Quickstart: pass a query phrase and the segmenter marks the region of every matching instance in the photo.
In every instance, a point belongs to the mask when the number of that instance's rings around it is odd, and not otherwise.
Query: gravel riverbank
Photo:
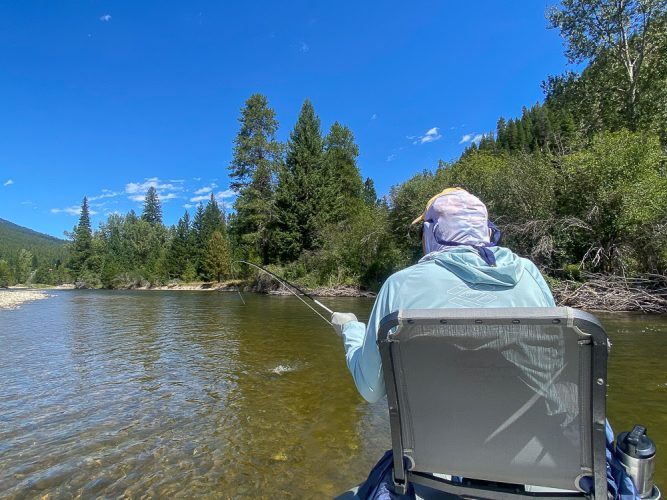
[[[0,310],[7,309],[16,309],[22,304],[26,302],[45,299],[51,296],[43,291],[35,290],[0,290]]]

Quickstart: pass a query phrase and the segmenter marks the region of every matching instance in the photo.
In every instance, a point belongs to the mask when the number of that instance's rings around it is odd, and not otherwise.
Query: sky
[[[310,98],[321,121],[324,134],[335,120],[351,128],[360,149],[358,164],[364,177],[373,177],[379,196],[418,172],[435,169],[439,160],[452,161],[480,134],[494,130],[498,116],[512,117],[543,98],[540,81],[568,69],[558,31],[547,29],[545,13],[549,3],[533,0],[506,2],[482,0],[472,3],[449,0],[349,2],[294,1],[290,2],[150,1],[110,0],[76,1],[27,0],[0,4],[0,218],[58,237],[76,225],[83,196],[89,197],[94,228],[112,212],[140,211],[147,187],[155,186],[163,203],[164,221],[168,226],[212,192],[230,208],[234,201],[227,174],[241,107],[252,93],[265,94],[279,121],[278,139],[287,140],[305,98]]]

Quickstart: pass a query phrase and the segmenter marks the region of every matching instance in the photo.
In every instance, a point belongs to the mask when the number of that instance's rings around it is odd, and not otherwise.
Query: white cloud
[[[440,139],[442,137],[440,133],[438,131],[438,127],[434,127],[430,129],[429,129],[423,137],[421,137],[421,142],[422,144],[435,141]]]
[[[206,201],[210,199],[211,194],[214,194],[216,200],[223,200],[234,197],[238,194],[234,190],[228,189],[229,190],[220,191],[216,193],[212,193],[204,194],[192,197],[189,201],[192,203],[196,203]]]
[[[189,203],[187,203],[183,205],[184,208],[189,209],[193,207],[193,205]]]
[[[63,208],[53,208],[49,211],[54,214],[65,213],[72,216],[80,216],[81,207],[77,205],[72,206]],[[95,215],[99,212],[89,209],[89,215]]]
[[[101,199],[107,198],[111,198],[119,195],[123,193],[119,192],[114,192],[110,190],[106,189],[102,189],[102,194],[95,196],[89,197],[88,200],[91,201],[95,201]]]
[[[376,113],[373,113],[370,119],[372,120],[376,120],[378,116],[377,115]]]
[[[303,41],[299,43],[299,47],[298,48],[299,52],[303,53],[307,53],[310,49],[309,45]]]
[[[461,141],[460,139],[459,144],[474,143],[479,143],[479,141],[483,138],[483,134],[479,134],[472,132],[474,133],[469,133],[462,136]]]
[[[413,144],[423,144],[438,141],[443,136],[439,132],[439,127],[433,127],[427,131],[424,135],[420,136],[407,136],[408,139],[413,140]]]
[[[11,179],[9,179],[3,183],[3,186],[8,186],[13,184],[15,182]]]
[[[391,154],[387,156],[386,161],[389,162],[393,161],[396,157],[396,154]]]
[[[209,186],[205,186],[198,189],[193,193],[196,195],[201,195],[212,192],[217,186],[217,184],[212,182]]]
[[[229,189],[227,190],[221,191],[217,193],[216,194],[216,198],[221,199],[231,198],[236,196],[237,192],[233,190]]]
[[[195,203],[201,202],[209,199],[211,197],[208,195],[202,195],[198,196],[195,196],[191,198],[190,197],[190,202]]]
[[[105,14],[99,18],[100,21],[105,22],[109,22],[112,18],[112,16],[108,14]]]
[[[139,202],[144,201],[146,193],[150,187],[156,188],[158,196],[161,201],[165,201],[179,197],[177,193],[183,191],[183,186],[175,182],[165,182],[156,177],[147,178],[142,182],[131,182],[126,184],[124,193],[130,196],[127,197],[132,201]]]

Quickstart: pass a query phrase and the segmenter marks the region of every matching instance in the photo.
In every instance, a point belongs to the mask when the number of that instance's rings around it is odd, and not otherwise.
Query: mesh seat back
[[[392,436],[396,437],[399,424],[402,454],[410,459],[414,471],[456,475],[483,480],[536,485],[575,490],[581,475],[590,475],[592,470],[591,335],[575,324],[574,310],[563,308],[523,309],[452,309],[399,312],[394,319],[394,329],[387,323],[378,338],[384,351],[383,364],[388,390],[389,405],[396,407],[398,418],[392,419]]]

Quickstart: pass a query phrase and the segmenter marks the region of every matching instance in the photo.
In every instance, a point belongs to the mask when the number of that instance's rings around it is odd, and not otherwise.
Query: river
[[[58,291],[52,299],[26,304],[14,311],[0,311],[0,498],[128,497],[305,498],[330,498],[361,481],[390,443],[385,401],[370,406],[358,395],[345,364],[342,342],[328,326],[295,298],[243,294],[214,292],[156,292]],[[658,444],[657,483],[667,489],[667,373],[664,367],[667,351],[667,318],[635,315],[602,315],[614,347],[610,353],[608,415],[617,432],[641,421]],[[334,310],[355,311],[361,319],[367,317],[373,302],[367,299],[321,299]]]

